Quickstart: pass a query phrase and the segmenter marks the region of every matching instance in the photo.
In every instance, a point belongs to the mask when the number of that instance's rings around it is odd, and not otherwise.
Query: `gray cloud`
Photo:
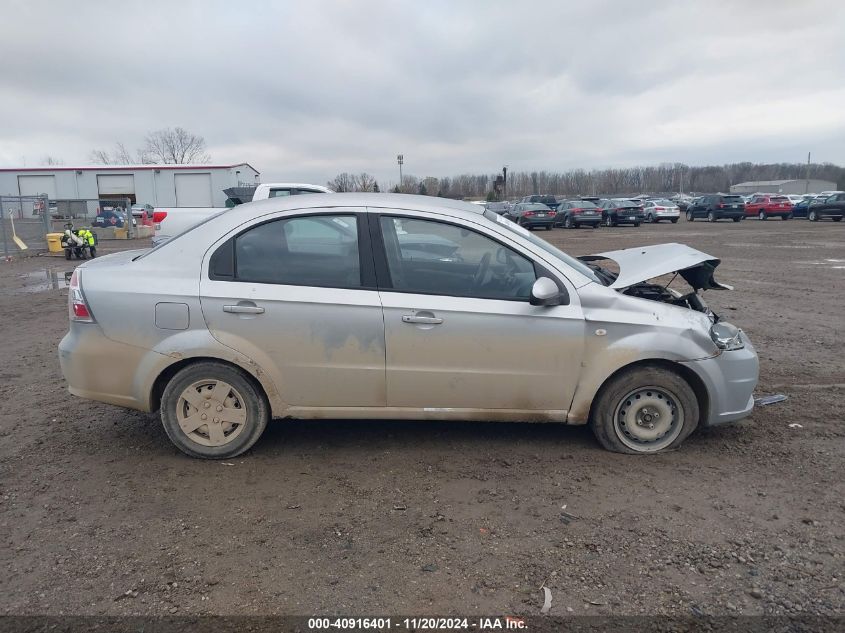
[[[0,37],[0,165],[34,164],[48,153],[70,164],[86,162],[90,150],[120,141],[136,147],[150,129],[180,125],[205,136],[215,162],[250,161],[269,178],[323,182],[341,171],[371,171],[384,183],[396,179],[395,154],[405,153],[407,172],[420,176],[493,171],[507,163],[512,169],[557,169],[681,161],[694,164],[740,160],[797,162],[810,149],[819,161],[845,163],[845,51],[840,44],[845,5],[836,1],[650,2],[377,2],[252,3],[136,1],[71,3],[15,0],[5,3],[6,27]]]

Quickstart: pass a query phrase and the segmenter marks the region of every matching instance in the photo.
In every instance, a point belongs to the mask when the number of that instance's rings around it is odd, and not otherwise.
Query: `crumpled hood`
[[[677,272],[691,286],[696,290],[719,289],[733,289],[733,287],[716,282],[713,275],[716,267],[720,264],[720,260],[683,244],[670,243],[657,245],[618,250],[580,257],[580,260],[590,262],[605,259],[615,260],[620,269],[618,277],[609,287],[616,289],[622,289],[663,275]]]

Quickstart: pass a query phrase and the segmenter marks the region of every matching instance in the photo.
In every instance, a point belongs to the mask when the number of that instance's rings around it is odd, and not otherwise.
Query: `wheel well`
[[[678,374],[690,385],[695,395],[699,408],[701,422],[709,419],[709,399],[705,385],[698,375],[692,370],[680,363],[664,359],[645,359],[624,366],[618,369],[605,379],[593,398],[588,419],[588,423],[592,422],[594,408],[606,386],[611,380],[620,374],[639,367],[651,366],[663,368]]]
[[[213,362],[226,365],[236,370],[252,383],[255,388],[264,396],[265,400],[269,401],[267,394],[263,386],[253,375],[234,363],[214,357],[191,357],[193,358],[184,359],[173,364],[164,369],[154,382],[152,389],[150,401],[151,406],[150,410],[154,412],[159,410],[163,393],[167,385],[173,377],[181,370],[190,365],[201,362]]]

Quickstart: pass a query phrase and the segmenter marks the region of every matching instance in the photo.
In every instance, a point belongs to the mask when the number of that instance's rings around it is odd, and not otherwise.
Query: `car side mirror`
[[[530,304],[537,306],[547,306],[566,305],[569,301],[569,297],[565,290],[561,290],[556,282],[547,277],[540,277],[534,283],[531,289]]]

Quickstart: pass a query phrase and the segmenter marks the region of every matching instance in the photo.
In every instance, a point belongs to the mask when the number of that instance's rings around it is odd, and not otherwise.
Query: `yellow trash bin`
[[[114,230],[114,234],[116,239],[128,239],[128,229],[126,228],[115,228]]]
[[[58,253],[64,250],[61,245],[61,241],[62,233],[47,233],[46,238],[48,246],[48,251],[52,253]]]

